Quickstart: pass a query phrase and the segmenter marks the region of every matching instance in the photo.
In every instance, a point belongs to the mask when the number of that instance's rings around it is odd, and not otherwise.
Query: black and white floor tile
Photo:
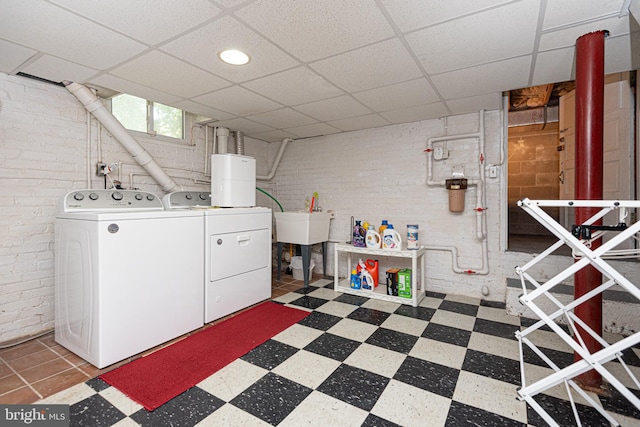
[[[532,324],[530,320],[507,315],[503,304],[462,297],[431,293],[416,307],[334,292],[330,280],[319,280],[308,289],[283,295],[273,301],[311,311],[309,316],[230,364],[204,381],[152,412],[147,411],[117,390],[96,378],[52,396],[40,402],[70,404],[71,426],[303,426],[545,426],[544,420],[524,402],[517,399],[517,390],[521,382],[518,343],[514,332]],[[561,425],[576,425],[564,387],[556,386],[535,399]],[[604,398],[590,393],[622,426],[640,426],[640,412],[623,397],[614,392],[612,397]],[[565,366],[573,361],[568,346],[549,331],[539,330],[532,336],[556,364]],[[610,425],[579,396],[575,397],[582,424],[590,426]],[[536,378],[543,378],[553,372],[532,352],[525,352],[526,372]],[[640,349],[630,349],[623,359],[640,378]],[[632,381],[624,383],[640,396]],[[622,372],[622,367],[613,366],[609,369]]]

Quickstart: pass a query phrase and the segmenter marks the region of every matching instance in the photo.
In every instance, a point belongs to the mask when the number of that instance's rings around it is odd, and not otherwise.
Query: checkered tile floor
[[[518,344],[513,332],[532,323],[506,314],[504,304],[430,293],[418,308],[334,292],[330,280],[319,280],[311,285],[307,293],[302,290],[277,297],[274,301],[312,311],[310,315],[179,396],[152,412],[148,412],[114,388],[95,378],[37,403],[66,403],[71,405],[71,425],[94,426],[269,426],[465,426],[545,426],[544,422],[527,404],[516,399],[520,376]],[[556,387],[535,399],[562,425],[576,425],[563,387]],[[604,407],[624,426],[640,426],[640,413],[628,401],[614,393],[612,398],[599,398]],[[537,331],[538,344],[560,366],[573,363],[567,347],[550,332]],[[597,412],[577,399],[582,425],[596,426],[609,425]],[[533,352],[526,352],[527,370],[542,378],[552,372]],[[640,378],[640,350],[630,349],[623,359]]]

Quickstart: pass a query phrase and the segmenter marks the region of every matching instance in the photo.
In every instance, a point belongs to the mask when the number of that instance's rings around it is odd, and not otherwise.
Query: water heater
[[[222,207],[254,207],[256,200],[256,163],[254,158],[246,156],[234,154],[212,154],[211,159],[211,205]]]

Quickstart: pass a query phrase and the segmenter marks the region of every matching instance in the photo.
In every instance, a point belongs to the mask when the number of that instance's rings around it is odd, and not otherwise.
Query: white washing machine
[[[166,211],[158,198],[150,193],[139,191],[115,190],[81,190],[68,193],[63,200],[60,213],[55,218],[55,340],[62,345],[99,368],[113,364],[203,326],[202,311],[204,294],[202,285],[204,266],[202,240],[202,214],[190,211]]]
[[[203,238],[204,250],[204,323],[210,322],[267,299],[271,298],[272,216],[271,209],[262,207],[238,208],[220,208],[210,206],[211,200],[209,193],[178,191],[165,196],[163,202],[168,209],[179,210],[189,207],[193,211],[202,212],[204,228]]]

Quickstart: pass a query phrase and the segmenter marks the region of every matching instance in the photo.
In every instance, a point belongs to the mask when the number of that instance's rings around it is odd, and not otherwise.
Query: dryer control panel
[[[101,189],[88,189],[86,190],[76,190],[68,193],[63,197],[61,211],[66,212],[119,211],[133,210],[137,211],[144,210],[164,210],[163,205],[161,200],[154,194],[149,192],[133,190]]]
[[[167,194],[163,198],[163,203],[166,209],[170,210],[175,209],[189,209],[193,207],[211,207],[211,194],[207,192],[187,191],[178,191]]]

